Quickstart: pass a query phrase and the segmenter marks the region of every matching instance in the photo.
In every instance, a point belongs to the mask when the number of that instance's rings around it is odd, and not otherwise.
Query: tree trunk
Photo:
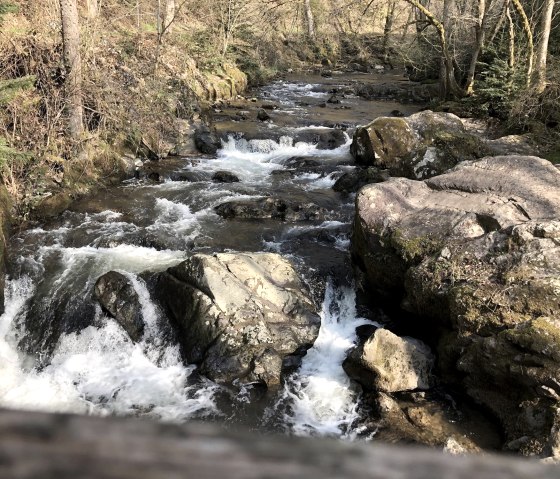
[[[521,3],[520,0],[511,0],[514,6],[520,16],[522,20],[523,28],[527,37],[528,47],[527,70],[527,78],[526,82],[528,87],[531,85],[532,75],[533,72],[534,54],[533,33],[530,25],[529,20]]]
[[[455,70],[453,58],[449,50],[448,35],[444,24],[437,19],[431,11],[418,0],[404,0],[409,4],[416,8],[418,13],[417,18],[423,18],[436,28],[438,35],[441,48],[441,76],[440,80],[441,84],[440,97],[444,99],[450,96],[456,97],[460,97],[464,96],[464,92],[458,84],[455,77]],[[445,23],[450,24],[452,0],[444,0],[444,11],[443,15]]]
[[[310,0],[304,0],[305,13],[306,17],[308,33],[309,38],[314,41],[316,40],[315,25],[313,12],[311,6]]]
[[[171,26],[175,18],[176,12],[176,7],[175,0],[166,0],[165,16],[163,21],[164,31],[171,31]]]
[[[389,3],[385,20],[384,30],[383,45],[383,52],[386,60],[388,56],[388,50],[390,35],[393,27],[395,7],[396,7],[396,1],[392,0]]]
[[[545,4],[542,9],[540,23],[541,35],[537,50],[534,75],[533,80],[533,86],[538,93],[542,93],[545,89],[546,85],[547,57],[549,40],[551,28],[554,5],[554,0],[545,0]]]
[[[467,94],[472,94],[474,90],[474,81],[478,59],[484,45],[486,33],[487,13],[487,7],[486,0],[478,0],[478,8],[477,23],[475,27],[476,31],[476,39],[467,75],[465,90]]]
[[[508,31],[509,45],[508,52],[509,50],[508,59],[508,65],[510,69],[513,69],[515,65],[515,26],[511,14],[510,9],[508,4],[506,8],[506,15],[508,22]]]
[[[97,18],[99,10],[99,0],[86,0],[87,5],[88,19],[90,20],[94,20]]]
[[[80,50],[80,40],[79,19],[76,0],[60,0],[64,57],[64,62],[66,70],[65,87],[65,93],[66,109],[68,117],[68,129],[72,138],[79,138],[83,130],[83,112],[82,89],[82,70]]]
[[[509,6],[510,0],[504,0],[501,12],[492,29],[488,39],[489,44],[492,44],[494,42],[495,38],[499,32],[506,17],[506,11]]]
[[[408,18],[404,26],[403,27],[403,31],[401,37],[401,41],[405,41],[408,35],[409,27],[412,23],[414,18],[415,13],[415,9],[411,8],[409,13]]]
[[[449,49],[450,32],[453,13],[454,0],[444,0],[443,11],[443,23],[433,24],[438,29],[442,51],[441,65],[440,84],[441,90],[440,94],[442,99],[450,97],[462,97],[464,93],[459,86],[455,77],[455,71],[454,60]],[[431,17],[435,19],[432,13]],[[426,15],[430,21],[430,17]]]

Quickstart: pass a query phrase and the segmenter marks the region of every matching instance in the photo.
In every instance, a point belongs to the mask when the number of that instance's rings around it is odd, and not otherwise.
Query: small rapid
[[[232,409],[222,407],[224,398],[241,403],[248,401],[250,389],[243,387],[236,391],[214,383],[198,374],[194,365],[186,365],[173,328],[154,297],[154,275],[184,261],[192,253],[275,251],[290,260],[322,304],[320,334],[299,368],[267,402],[248,423],[297,435],[330,436],[353,439],[358,432],[360,394],[341,368],[346,353],[356,340],[355,328],[368,322],[357,315],[348,256],[354,197],[333,192],[334,181],[354,168],[349,151],[350,137],[345,131],[340,144],[326,150],[313,141],[299,141],[285,132],[314,130],[329,133],[334,129],[308,117],[308,112],[300,106],[302,97],[310,101],[323,101],[328,94],[318,84],[282,81],[261,90],[262,98],[278,100],[282,114],[301,119],[301,124],[278,125],[270,121],[264,128],[280,132],[276,138],[247,138],[240,132],[227,135],[216,157],[186,158],[174,174],[157,183],[132,179],[121,186],[77,203],[72,209],[47,224],[20,233],[12,239],[4,312],[0,319],[0,407],[100,415],[127,415],[179,422],[192,419],[231,420]],[[143,339],[136,343],[101,308],[92,295],[97,278],[112,270],[128,277],[139,299],[145,327]],[[300,204],[314,203],[325,215],[293,223],[272,219],[223,219],[214,208],[228,201],[250,201],[270,197]],[[238,177],[238,183],[215,183],[211,176],[224,170]],[[332,124],[337,122],[345,110],[332,110]],[[247,414],[247,409],[239,408],[238,414]]]
[[[195,366],[183,366],[177,345],[167,343],[162,337],[158,319],[159,314],[143,282],[131,273],[126,273],[132,280],[141,300],[143,317],[148,328],[142,341],[135,345],[118,324],[103,315],[99,307],[95,310],[97,326],[90,326],[79,332],[62,336],[47,366],[43,368],[36,368],[32,359],[18,351],[14,343],[14,322],[17,316],[25,312],[26,304],[34,292],[31,280],[27,277],[8,282],[5,313],[0,317],[0,400],[3,407],[46,411],[100,415],[129,415],[144,416],[166,421],[181,421],[218,414],[214,399],[217,386],[209,382],[192,386],[186,384]]]
[[[373,322],[357,317],[354,289],[348,286],[334,287],[330,281],[327,285],[321,313],[321,329],[313,347],[308,351],[299,370],[287,379],[279,404],[286,405],[287,412],[283,415],[284,422],[289,431],[299,436],[326,436],[352,439],[356,437],[356,424],[360,417],[358,406],[359,394],[342,368],[342,364],[347,352],[356,342],[356,327]]]

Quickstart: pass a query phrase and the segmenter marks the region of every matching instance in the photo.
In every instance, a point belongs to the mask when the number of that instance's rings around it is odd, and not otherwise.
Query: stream
[[[348,251],[355,197],[334,192],[332,186],[341,175],[355,169],[349,150],[352,128],[397,109],[408,115],[418,108],[387,101],[365,101],[350,93],[354,83],[387,81],[388,75],[349,75],[321,76],[289,77],[252,92],[257,99],[277,104],[267,122],[240,119],[238,111],[224,109],[216,113],[216,126],[225,138],[217,155],[163,160],[161,183],[134,179],[80,201],[53,222],[22,232],[11,239],[5,311],[0,318],[0,406],[12,408],[98,415],[134,415],[176,422],[198,419],[247,424],[269,430],[281,430],[298,435],[331,436],[351,439],[362,434],[358,391],[354,389],[340,364],[355,340],[355,328],[375,318],[359,318]],[[184,366],[178,344],[158,305],[151,298],[150,272],[164,271],[194,252],[212,253],[227,251],[276,251],[289,259],[322,303],[320,336],[308,352],[300,369],[257,408],[247,406],[252,393],[245,388],[232,392],[197,375],[195,366]],[[112,269],[128,276],[140,298],[146,331],[141,342],[134,344],[118,324],[105,315],[91,294],[98,277]],[[257,199],[266,196],[313,203],[327,211],[320,219],[309,221],[222,219],[213,208],[227,201]],[[241,180],[235,183],[216,183],[209,180],[213,173],[227,169]],[[312,139],[327,136],[335,131],[341,143],[324,148]],[[174,181],[178,174],[194,175],[199,181]],[[340,103],[326,103],[335,88],[340,94]],[[223,407],[225,397],[231,404]],[[392,81],[405,81],[395,76]]]

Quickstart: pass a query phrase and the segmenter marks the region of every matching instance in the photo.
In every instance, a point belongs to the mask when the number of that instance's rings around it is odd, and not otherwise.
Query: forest
[[[479,1],[365,1],[289,0],[245,1],[148,0],[128,1],[95,0],[67,2],[49,0],[44,2],[4,1],[0,4],[0,48],[2,176],[17,204],[20,216],[26,216],[36,199],[28,196],[44,175],[55,175],[61,159],[81,158],[77,165],[69,162],[67,180],[79,190],[98,175],[107,176],[114,167],[114,153],[128,147],[135,149],[143,142],[159,155],[162,141],[177,128],[176,118],[191,119],[200,105],[228,95],[229,82],[244,84],[240,76],[245,73],[250,85],[262,84],[289,70],[329,69],[357,67],[365,72],[383,64],[417,81],[438,83],[439,90],[433,105],[449,101],[458,103],[452,107],[475,116],[498,118],[510,131],[532,131],[554,155],[558,92],[556,54],[557,41],[554,1],[483,0]]]

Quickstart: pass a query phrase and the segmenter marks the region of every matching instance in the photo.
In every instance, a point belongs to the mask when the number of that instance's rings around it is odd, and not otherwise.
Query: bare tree
[[[510,69],[513,69],[515,65],[515,28],[512,16],[510,10],[509,1],[506,7],[506,15],[508,22],[508,37],[509,41],[508,50],[508,65]]]
[[[87,9],[88,15],[88,19],[92,20],[96,19],[99,12],[99,0],[86,0]]]
[[[485,42],[486,34],[486,28],[488,20],[488,3],[484,0],[478,0],[477,5],[477,11],[475,27],[475,43],[467,75],[467,78],[465,88],[467,94],[472,94],[474,89],[474,82],[477,62]]]
[[[310,0],[304,0],[305,13],[306,17],[307,26],[308,34],[309,38],[314,41],[316,40],[315,25],[314,16]]]
[[[66,72],[65,86],[66,108],[68,119],[68,131],[73,138],[78,138],[81,134],[83,130],[83,111],[82,88],[82,66],[80,50],[80,32],[78,11],[76,0],[60,0],[60,9],[61,13],[64,61]]]
[[[455,75],[455,68],[453,58],[449,46],[449,38],[448,29],[452,11],[452,4],[453,0],[444,0],[443,17],[443,22],[437,19],[435,15],[425,6],[418,0],[405,0],[418,10],[423,18],[437,30],[441,51],[441,57],[440,94],[442,98],[446,98],[450,96],[457,97],[461,97],[465,93],[457,82]]]
[[[393,27],[394,17],[396,5],[396,0],[390,0],[387,6],[387,11],[385,19],[384,31],[383,42],[383,51],[386,61],[388,57],[389,40]]]
[[[533,32],[529,20],[523,7],[520,0],[511,0],[522,21],[522,26],[527,38],[528,49],[527,62],[527,78],[526,80],[527,86],[530,86],[532,78],[534,59],[534,53]]]
[[[552,21],[552,17],[554,6],[554,0],[546,0],[541,12],[540,23],[540,38],[537,49],[534,75],[532,81],[532,85],[539,94],[544,91],[546,86],[546,81],[548,45],[550,36]]]

